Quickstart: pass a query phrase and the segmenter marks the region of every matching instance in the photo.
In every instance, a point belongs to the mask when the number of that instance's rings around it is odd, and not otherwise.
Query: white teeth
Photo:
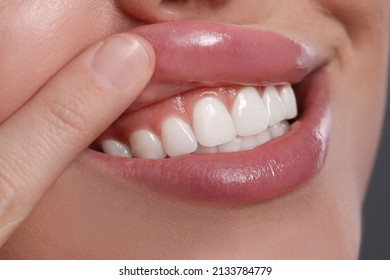
[[[232,141],[219,146],[218,147],[218,152],[221,153],[237,152],[239,151],[250,150],[260,146],[261,145],[271,140],[272,138],[270,131],[268,129],[264,131],[255,135],[243,137],[238,136]]]
[[[257,143],[259,142],[256,135],[251,136],[243,137],[242,138],[242,150],[250,150],[255,148],[260,145]]]
[[[274,138],[284,135],[288,130],[289,128],[289,123],[287,121],[283,121],[274,125],[269,128],[270,131],[273,139]]]
[[[255,148],[259,146],[264,144],[272,139],[271,135],[268,129],[264,131],[253,136],[245,137],[243,137],[242,142],[242,149],[245,150],[250,150]]]
[[[161,132],[163,147],[167,154],[171,157],[179,155],[188,154],[194,152],[197,148],[198,145],[191,127],[181,119],[174,117],[170,117],[164,121],[162,125]]]
[[[161,159],[166,157],[166,154],[158,137],[148,130],[139,130],[135,132],[130,136],[130,143],[134,157],[138,158],[149,159]]]
[[[161,139],[151,131],[147,129],[140,129],[131,134],[129,139],[130,145],[121,143],[113,139],[105,139],[101,141],[102,151],[113,156],[132,157],[146,159],[164,159],[167,155],[171,157],[188,154],[227,153],[254,149],[271,140],[287,133],[289,129],[289,123],[285,120],[295,118],[298,114],[295,94],[290,84],[285,83],[274,86],[266,86],[263,92],[259,93],[256,88],[251,86],[243,87],[238,93],[233,103],[226,102],[232,105],[230,114],[224,104],[217,98],[213,96],[206,96],[196,102],[192,111],[192,126],[179,117],[171,116],[163,120],[161,124]]]
[[[212,97],[206,97],[196,103],[193,110],[193,127],[196,138],[201,145],[208,147],[210,147],[223,144],[233,140],[236,136],[236,130],[231,117],[224,104],[217,99]]]
[[[243,136],[250,136],[266,130],[268,126],[269,118],[267,111],[256,89],[252,87],[244,87],[239,93],[234,102],[231,113],[238,135]]]
[[[255,135],[243,137],[238,136],[232,141],[219,146],[218,147],[218,152],[221,153],[237,152],[239,151],[250,150],[256,148],[265,143],[271,140],[272,138],[270,131],[268,129],[264,131]]]
[[[268,113],[269,117],[269,126],[271,126],[285,119],[286,114],[285,111],[281,98],[280,98],[276,89],[274,86],[267,86],[263,94],[262,99],[264,103]]]
[[[286,84],[285,86],[284,84],[280,92],[280,97],[283,103],[285,109],[286,115],[286,119],[291,119],[296,117],[298,112],[297,107],[297,105],[295,95],[291,85],[290,84]]]
[[[259,145],[261,145],[271,140],[272,140],[272,136],[269,129],[267,129],[267,130],[263,132],[256,135]]]
[[[236,137],[235,139],[227,143],[223,144],[219,146],[218,147],[218,152],[221,153],[225,153],[241,151],[242,149],[241,137]]]
[[[109,154],[114,156],[125,157],[132,157],[131,150],[130,152],[130,147],[115,140],[111,139],[105,139],[101,141],[101,145],[104,153]]]
[[[200,154],[217,153],[218,151],[218,146],[209,147],[201,146],[203,145],[198,145],[198,146],[197,150],[193,153],[196,154]]]

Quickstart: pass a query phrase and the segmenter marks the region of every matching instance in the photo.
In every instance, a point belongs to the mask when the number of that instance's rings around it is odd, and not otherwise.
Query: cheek
[[[0,43],[0,123],[6,119],[19,108],[62,67],[66,64],[75,56],[93,43],[112,34],[124,29],[124,24],[113,5],[104,0],[86,1],[71,0],[67,1],[54,1],[50,4],[43,0],[17,1],[7,0],[5,4],[0,6],[0,32],[1,36]]]

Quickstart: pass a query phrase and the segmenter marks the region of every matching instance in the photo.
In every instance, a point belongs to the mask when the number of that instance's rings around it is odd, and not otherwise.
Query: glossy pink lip
[[[198,87],[206,85],[218,85],[247,84],[256,85],[268,82],[288,82],[294,84],[300,81],[322,62],[310,48],[303,44],[273,32],[201,21],[181,21],[142,26],[131,30],[148,40],[154,48],[156,53],[156,69],[152,80],[143,93],[132,105],[130,109],[136,109]]]
[[[302,113],[286,135],[250,151],[222,154],[189,155],[161,160],[147,160],[120,158],[89,150],[83,155],[103,174],[110,174],[110,179],[122,184],[136,184],[169,195],[205,201],[235,203],[252,203],[272,198],[294,190],[312,177],[322,167],[326,154],[330,122],[327,81],[325,71],[317,71],[297,86],[301,101],[300,109]],[[163,24],[150,25],[134,30],[152,42],[157,54],[157,66],[154,81],[189,82],[193,81],[201,83],[206,80],[212,83],[261,83],[265,81],[282,82],[299,82],[317,67],[318,62],[308,47],[280,35],[266,31],[260,31],[205,22],[175,22]],[[157,97],[148,102],[161,98]]]

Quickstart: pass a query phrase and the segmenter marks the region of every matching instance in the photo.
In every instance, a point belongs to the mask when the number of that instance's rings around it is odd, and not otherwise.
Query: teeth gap
[[[297,88],[287,83],[279,83],[277,84],[270,84],[253,87],[247,86],[240,89],[235,97],[232,108],[229,112],[223,103],[216,97],[207,96],[198,100],[193,107],[193,124],[188,124],[179,118],[169,117],[162,121],[162,129],[160,137],[156,136],[152,131],[145,130],[133,139],[135,134],[141,131],[135,131],[130,138],[131,145],[114,139],[104,139],[96,143],[91,144],[90,148],[110,155],[150,159],[159,159],[191,154],[226,153],[255,149],[269,141],[284,135],[289,132],[289,126],[299,118],[297,103],[302,101],[297,98]],[[268,119],[260,128],[258,122],[264,122],[252,116],[259,116],[261,110],[265,111]],[[217,113],[215,119],[207,115],[207,110],[211,106]],[[134,146],[134,141],[139,144]],[[250,120],[255,118],[255,122]]]

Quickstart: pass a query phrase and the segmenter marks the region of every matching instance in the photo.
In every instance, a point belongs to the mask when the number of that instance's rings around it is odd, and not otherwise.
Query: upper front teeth
[[[257,91],[254,87],[248,87],[241,89],[234,102],[231,113],[237,132],[238,136],[248,136],[256,134],[261,132],[268,128],[269,120],[269,115],[267,112],[266,108]]]
[[[193,122],[192,124],[196,138],[201,145],[208,147],[215,146],[226,143],[232,140],[236,137],[236,129],[233,123],[233,121],[227,109],[224,104],[214,97],[207,97],[197,102],[193,111]]]
[[[129,142],[130,146],[111,139],[106,139],[101,142],[102,148],[105,153],[117,156],[133,156],[137,158],[158,159],[192,153],[204,153],[231,152],[252,149],[259,146],[273,138],[279,137],[287,132],[289,125],[286,119],[291,119],[297,117],[297,106],[294,92],[290,84],[284,84],[280,86],[266,86],[262,93],[253,87],[245,87],[240,90],[229,110],[224,103],[215,96],[208,95],[195,102],[192,112],[192,121],[191,125],[182,118],[169,116],[161,122],[160,138],[153,132],[147,129],[140,129],[133,132],[130,136]]]

